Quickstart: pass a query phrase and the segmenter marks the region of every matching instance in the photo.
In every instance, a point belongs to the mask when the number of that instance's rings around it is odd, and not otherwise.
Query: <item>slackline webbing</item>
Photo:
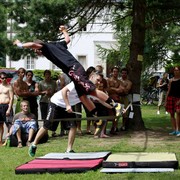
[[[52,119],[50,120],[51,122],[56,121],[69,121],[76,120],[74,121],[79,120],[84,120],[88,121],[95,120],[111,120],[116,119],[116,120],[120,118],[120,116],[121,118],[123,114],[127,112],[126,111],[132,106],[132,103],[131,103],[125,108],[127,109],[124,109],[122,113],[121,113],[117,116],[104,116],[92,117],[88,117],[76,118],[78,117],[74,118],[70,118],[56,119]],[[42,120],[37,120],[40,121],[45,121],[45,119],[40,119]],[[76,114],[78,112],[73,112],[75,111],[71,112]]]
[[[99,119],[104,120],[110,120],[117,119],[121,117],[121,115],[117,116],[105,116],[93,117],[89,117],[75,118],[67,118],[59,119],[55,119],[49,120],[53,122],[54,121],[65,121],[80,120],[85,120],[89,121],[94,120],[101,120]],[[37,121],[46,121],[43,119],[39,120]]]

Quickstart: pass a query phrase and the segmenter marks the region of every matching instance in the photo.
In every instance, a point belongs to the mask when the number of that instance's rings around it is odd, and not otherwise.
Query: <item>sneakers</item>
[[[71,151],[67,151],[64,153],[75,153],[75,151],[73,150],[69,150]]]
[[[180,134],[180,131],[177,131],[176,133],[176,137],[177,135],[179,138]]]
[[[36,152],[37,146],[36,146],[32,144],[29,146],[29,148],[28,153],[30,157],[34,157]]]
[[[177,135],[177,131],[172,131],[174,132],[169,133],[169,135]],[[180,135],[180,132],[179,133]]]
[[[160,115],[160,111],[157,111],[157,115]],[[168,112],[166,110],[165,114],[168,115]]]

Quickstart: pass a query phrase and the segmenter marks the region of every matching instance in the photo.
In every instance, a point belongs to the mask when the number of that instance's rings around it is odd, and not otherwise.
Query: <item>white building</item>
[[[104,72],[106,72],[106,64],[105,60],[100,58],[98,54],[98,49],[96,45],[100,45],[105,48],[110,48],[115,47],[116,41],[114,38],[114,34],[111,25],[106,24],[102,25],[101,23],[97,23],[93,24],[88,24],[86,28],[86,31],[81,31],[70,37],[71,41],[68,45],[68,49],[73,55],[84,67],[86,69],[90,66],[95,66],[99,64],[101,64],[104,68]],[[38,57],[38,59],[30,58],[32,57],[27,57],[18,61],[14,61],[8,58],[7,56],[6,61],[6,67],[9,68],[13,68],[17,69],[21,67],[23,67],[28,70],[39,69],[43,70],[47,69],[54,70],[58,70],[58,68],[48,60],[46,58],[42,57]],[[12,33],[10,30],[7,32]]]

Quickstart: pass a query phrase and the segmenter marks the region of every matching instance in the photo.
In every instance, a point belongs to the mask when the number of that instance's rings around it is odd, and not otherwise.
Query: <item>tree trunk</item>
[[[127,67],[129,71],[129,78],[132,82],[133,83],[132,90],[132,92],[131,90],[133,96],[139,97],[140,93],[141,74],[142,68],[143,53],[144,49],[145,35],[145,24],[146,4],[146,0],[134,0],[133,3],[133,22],[131,27],[132,37],[130,47],[130,58],[127,64]],[[145,128],[144,122],[143,122],[140,104],[140,99],[138,99],[138,102],[134,103],[133,102],[133,106],[134,116],[132,121],[130,121],[130,127],[135,130],[141,130]]]

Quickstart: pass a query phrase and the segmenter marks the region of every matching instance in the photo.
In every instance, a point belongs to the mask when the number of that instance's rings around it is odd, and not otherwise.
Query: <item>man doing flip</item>
[[[97,89],[96,87],[88,78],[83,67],[73,56],[67,49],[67,45],[70,41],[70,39],[67,31],[65,27],[60,25],[59,30],[64,34],[65,40],[66,41],[54,42],[50,42],[46,43],[41,41],[33,42],[22,43],[18,40],[14,41],[14,45],[16,45],[20,48],[30,48],[35,50],[37,54],[41,54],[43,55],[53,63],[57,66],[62,69],[62,71],[68,75],[73,82],[74,82],[77,93],[81,101],[88,109],[92,115],[96,115],[97,114],[97,110],[95,106],[91,100],[86,96],[88,95],[92,95],[97,97],[101,100],[109,104],[109,108],[114,108],[115,104],[113,100],[109,98],[109,96],[103,92]]]

